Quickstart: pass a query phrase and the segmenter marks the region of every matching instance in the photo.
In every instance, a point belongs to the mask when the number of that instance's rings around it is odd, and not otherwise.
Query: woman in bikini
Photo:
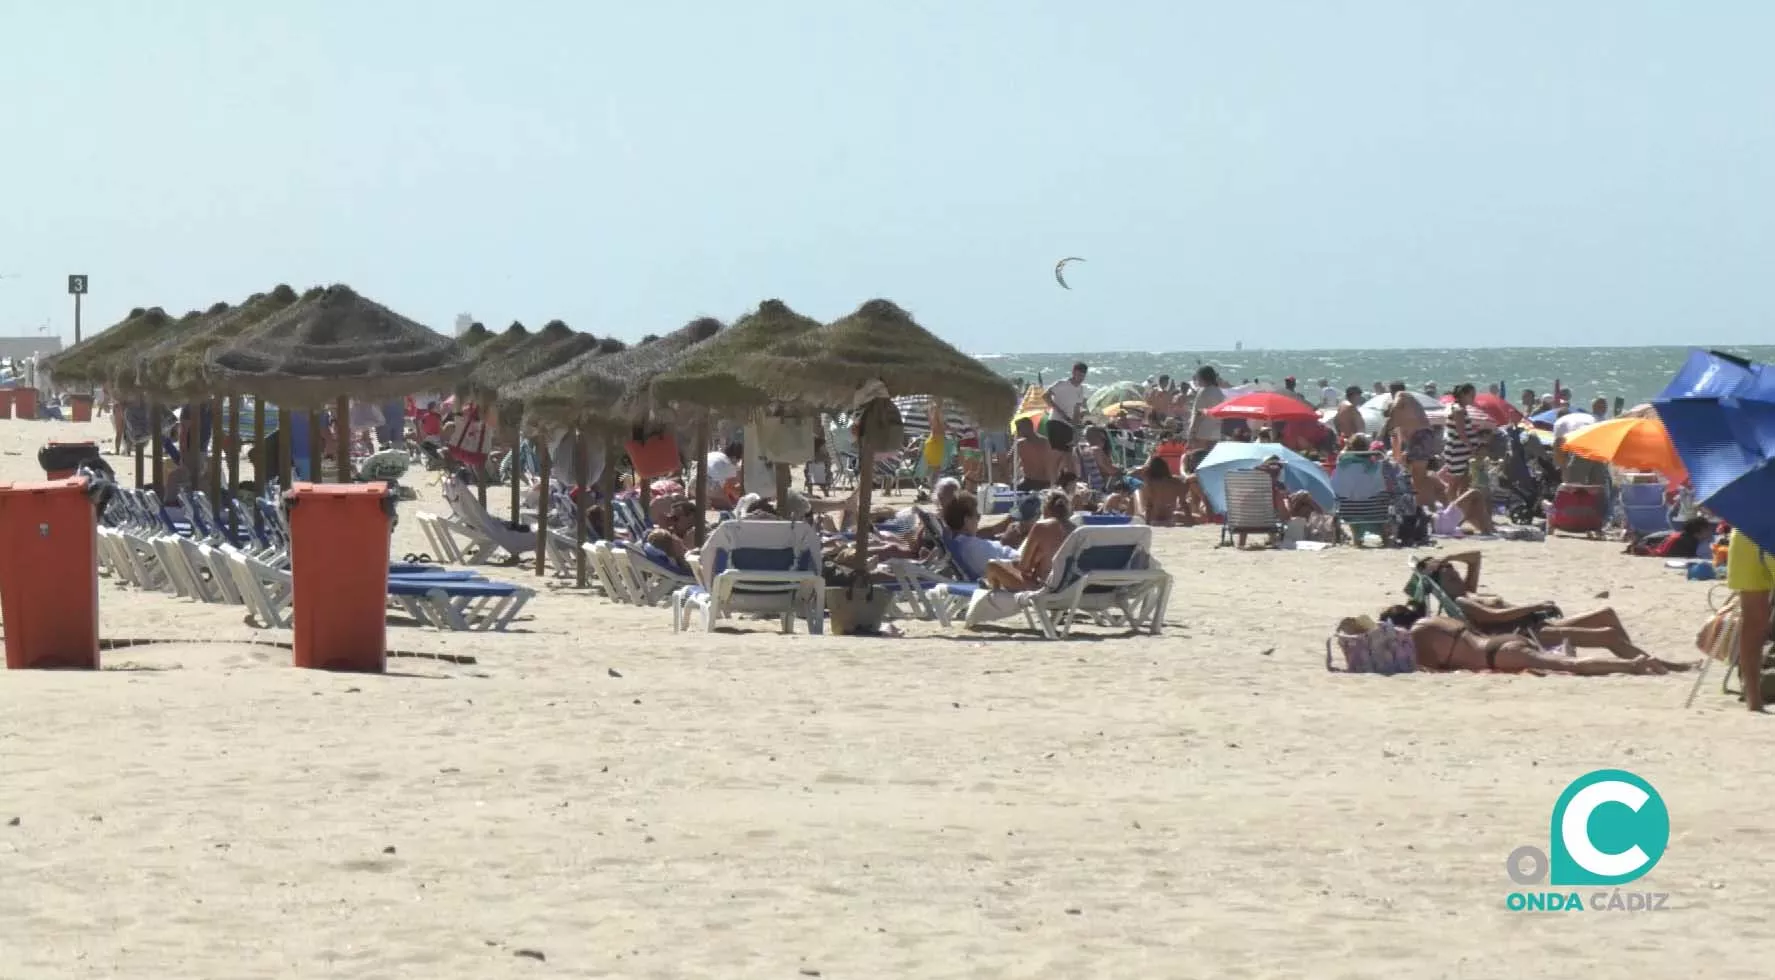
[[[1528,606],[1509,606],[1500,597],[1478,595],[1481,555],[1477,550],[1419,562],[1417,574],[1430,578],[1459,608],[1464,620],[1461,624],[1472,635],[1495,639],[1526,638],[1541,650],[1556,645],[1607,650],[1622,660],[1636,661],[1651,655],[1633,644],[1616,611],[1607,607],[1572,617],[1563,617],[1555,603],[1543,602]],[[1666,670],[1689,670],[1694,664],[1656,660]],[[1465,575],[1454,570],[1453,563],[1465,565]]]
[[[1502,672],[1543,671],[1588,676],[1611,674],[1665,674],[1669,669],[1662,661],[1644,655],[1628,660],[1613,658],[1574,658],[1546,651],[1534,640],[1517,634],[1487,635],[1476,632],[1459,620],[1442,617],[1417,619],[1410,627],[1410,636],[1419,666],[1425,670],[1448,671],[1458,670]]]

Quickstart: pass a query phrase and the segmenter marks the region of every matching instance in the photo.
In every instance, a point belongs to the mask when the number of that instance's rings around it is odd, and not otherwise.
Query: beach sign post
[[[88,292],[89,278],[86,274],[70,274],[67,278],[67,288],[74,301],[74,340],[77,345],[81,340],[82,297]]]

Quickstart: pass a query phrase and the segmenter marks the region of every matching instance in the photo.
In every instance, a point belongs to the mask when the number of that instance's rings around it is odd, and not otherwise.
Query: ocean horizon
[[[1624,398],[1630,405],[1648,401],[1662,390],[1693,349],[1717,350],[1762,362],[1775,362],[1775,346],[1726,345],[1718,346],[1415,348],[1198,350],[1171,352],[1125,351],[1022,353],[980,353],[971,355],[1007,377],[1029,384],[1055,381],[1080,360],[1090,366],[1089,385],[1098,386],[1125,381],[1140,382],[1163,373],[1175,378],[1191,376],[1199,365],[1211,365],[1230,383],[1256,382],[1279,383],[1288,376],[1297,377],[1299,387],[1317,394],[1322,379],[1340,390],[1352,384],[1368,389],[1376,382],[1402,381],[1414,389],[1433,381],[1444,391],[1456,383],[1501,384],[1513,400],[1524,387],[1540,393],[1550,391],[1556,378],[1582,404],[1596,397]]]

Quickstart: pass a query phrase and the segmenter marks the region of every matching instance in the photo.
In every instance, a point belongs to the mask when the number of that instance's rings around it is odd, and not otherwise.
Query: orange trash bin
[[[71,421],[78,422],[91,422],[94,399],[89,395],[76,395],[71,396],[70,412]]]
[[[37,389],[30,387],[18,387],[13,389],[12,403],[15,417],[19,419],[30,420],[37,420]]]
[[[13,389],[7,388],[0,388],[0,419],[8,419],[12,417],[13,394]]]
[[[84,477],[49,482],[0,484],[0,618],[4,621],[6,665],[8,669],[98,669],[99,661],[97,553],[96,516]]]
[[[395,501],[384,483],[356,484],[317,484],[296,481],[286,495],[291,541],[293,664],[300,668],[383,673],[386,659],[386,620],[391,518]]]

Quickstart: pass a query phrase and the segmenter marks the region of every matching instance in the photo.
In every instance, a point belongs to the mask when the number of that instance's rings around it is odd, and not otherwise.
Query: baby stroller
[[[1513,523],[1528,525],[1544,519],[1547,505],[1560,482],[1559,475],[1551,461],[1538,454],[1531,454],[1523,442],[1523,435],[1520,430],[1511,430],[1508,436],[1508,450],[1504,459],[1504,469],[1499,482],[1507,514]]]

